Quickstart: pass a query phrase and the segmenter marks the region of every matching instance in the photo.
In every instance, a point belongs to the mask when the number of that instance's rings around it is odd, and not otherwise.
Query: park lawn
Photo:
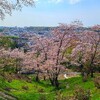
[[[82,78],[80,77],[75,77],[63,80],[58,81],[60,82],[60,87],[61,88],[57,89],[50,85],[49,81],[47,80],[48,81],[43,81],[42,79],[42,81],[38,83],[34,81],[30,82],[32,83],[27,82],[24,80],[16,79],[18,80],[13,80],[12,82],[8,82],[5,80],[3,80],[0,76],[0,90],[9,94],[13,96],[18,98],[18,100],[55,100],[55,99],[58,95],[58,93],[60,93],[59,96],[62,95],[66,97],[67,96],[73,96],[74,92],[74,89],[77,87],[81,87],[87,90],[88,89],[90,89],[91,93],[91,100],[100,100],[100,89],[98,89],[94,86],[93,79],[89,78],[87,82],[82,82]],[[11,90],[10,91],[4,88],[11,88]]]

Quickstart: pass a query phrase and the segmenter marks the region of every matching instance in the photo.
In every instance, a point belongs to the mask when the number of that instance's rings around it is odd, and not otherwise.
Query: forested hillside
[[[29,39],[35,43],[29,46],[29,50],[25,51],[23,48],[25,47],[19,48],[16,45],[18,44],[13,41],[14,38],[19,39],[16,37],[0,36],[0,99],[3,100],[36,100],[99,100],[100,98],[99,94],[100,92],[100,25],[92,26],[90,30],[75,31],[80,27],[83,25],[80,22],[69,24],[68,25],[62,24],[58,27],[53,30],[51,34],[51,37],[45,37],[47,36],[42,37],[39,35],[34,35]]]

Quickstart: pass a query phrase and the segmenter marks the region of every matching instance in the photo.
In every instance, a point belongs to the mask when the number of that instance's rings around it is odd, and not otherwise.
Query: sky
[[[21,27],[28,26],[58,26],[60,22],[61,23],[70,23],[76,20],[79,20],[83,22],[84,26],[92,26],[98,24],[100,24],[100,0],[35,0],[35,6],[31,7],[24,7],[23,6],[22,11],[13,11],[12,16],[6,15],[5,19],[3,20],[4,21],[0,20],[0,26],[17,26]]]

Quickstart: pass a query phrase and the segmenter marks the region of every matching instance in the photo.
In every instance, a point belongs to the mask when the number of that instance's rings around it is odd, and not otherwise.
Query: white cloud
[[[66,0],[71,4],[75,4],[80,2],[82,0]]]
[[[49,3],[60,3],[66,1],[70,4],[75,4],[80,2],[82,0],[48,0]]]
[[[48,0],[49,3],[59,3],[65,0]]]
[[[38,2],[40,0],[35,0],[33,1]]]

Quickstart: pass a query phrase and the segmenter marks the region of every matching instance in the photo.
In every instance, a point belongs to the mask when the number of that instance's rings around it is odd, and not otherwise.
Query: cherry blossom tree
[[[72,46],[76,44],[72,43],[74,42],[75,39],[76,41],[75,32],[76,34],[75,29],[77,28],[81,25],[77,24],[73,23],[75,24],[65,25],[61,24],[58,28],[54,29],[53,33],[52,31],[52,36],[50,38],[46,37],[42,38],[38,36],[34,36],[34,39],[32,40],[36,40],[35,43],[35,45],[33,45],[33,51],[36,51],[36,54],[38,54],[38,57],[36,58],[40,57],[38,63],[38,67],[41,71],[42,68],[42,70],[46,72],[52,85],[58,88],[59,86],[58,78],[60,73],[65,69],[63,65],[61,63],[65,61],[66,61],[66,59],[65,54],[67,49]],[[36,65],[37,68],[37,66],[36,64],[34,67],[34,69]],[[40,67],[41,65],[41,69],[40,69],[39,65]],[[31,67],[33,65],[32,63]]]
[[[72,55],[72,63],[77,64],[77,66],[79,66],[81,73],[82,71],[82,76],[89,75],[90,73],[92,78],[93,76],[93,74],[97,66],[98,70],[99,68],[98,69],[100,62],[99,58],[100,56],[100,27],[98,24],[97,26],[91,27],[91,30],[86,30],[84,31],[80,34],[79,34],[78,42],[77,46],[73,49],[72,53],[71,57]]]
[[[22,65],[21,66],[22,60],[24,58],[24,54],[23,51],[21,51],[17,49],[11,50],[12,49],[6,50],[2,48],[1,50],[0,48],[0,67],[2,71],[8,71],[12,72],[12,71],[16,73],[17,73]]]
[[[41,73],[43,69],[42,66],[42,62],[43,60],[42,55],[38,54],[38,52],[36,51],[31,51],[26,53],[25,52],[25,57],[23,63],[23,68],[29,71],[30,73],[30,71],[34,71],[36,76],[35,79],[38,83],[40,79],[39,78],[40,71]]]
[[[4,19],[5,15],[6,14],[12,15],[11,14],[13,9],[14,10],[21,10],[21,9],[23,5],[27,6],[31,6],[35,3],[34,2],[33,0],[0,0],[0,19]]]
[[[98,70],[100,73],[100,25],[96,25],[92,27],[92,29],[95,33],[92,35],[91,36],[91,41],[93,41],[92,44],[93,47],[92,46],[91,51],[93,49],[93,53],[91,55],[91,64],[90,62],[91,70],[90,68],[91,77],[93,77],[93,75],[94,67],[93,69],[94,65],[96,69],[96,66]],[[92,48],[94,47],[94,49]],[[92,67],[92,65],[93,65],[93,66]]]
[[[25,56],[24,51],[21,50],[17,48],[15,49],[14,49],[9,52],[10,58],[14,59],[14,63],[15,73],[19,73],[17,72],[20,71],[23,65],[22,64],[24,63],[22,63],[24,59]]]
[[[14,61],[11,57],[10,59],[9,51],[4,49],[3,47],[1,50],[0,48],[0,68],[1,72],[11,72],[13,69],[12,65],[13,67],[14,65],[13,61],[14,63]]]

